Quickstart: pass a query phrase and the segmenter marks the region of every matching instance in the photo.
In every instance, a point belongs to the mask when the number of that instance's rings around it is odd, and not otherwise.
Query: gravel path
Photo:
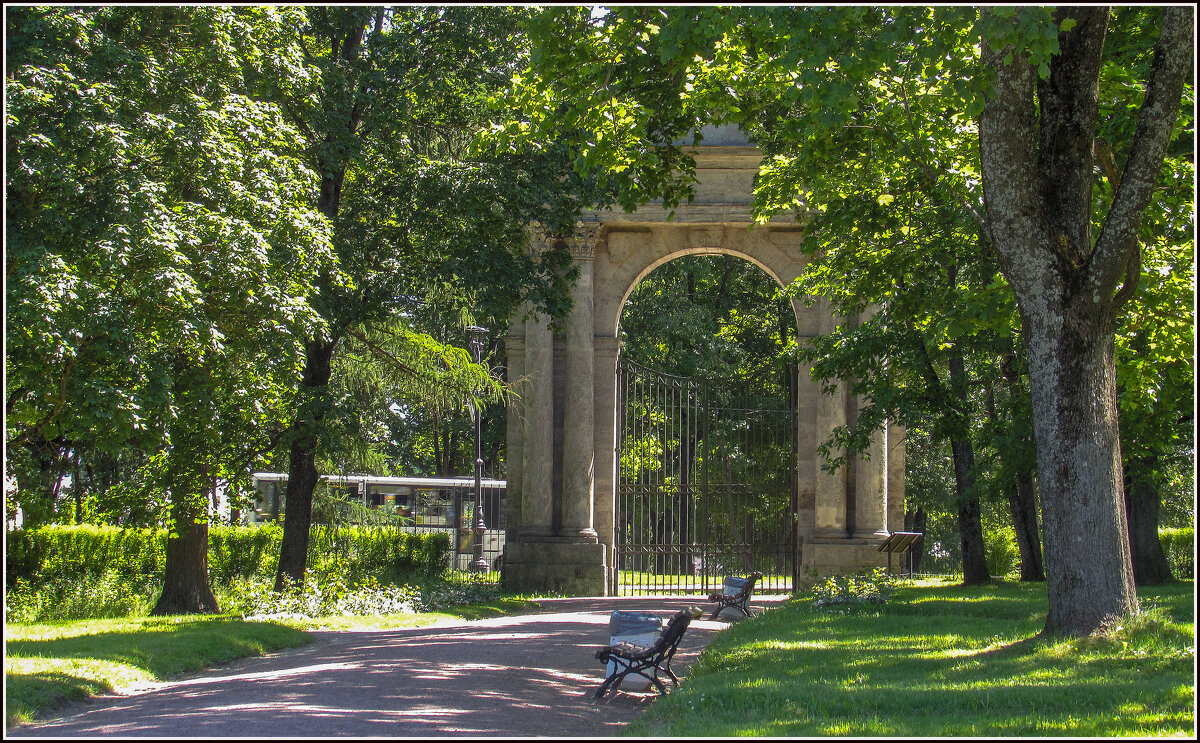
[[[307,647],[241,661],[229,666],[132,693],[103,697],[69,707],[62,718],[6,730],[6,738],[59,737],[182,737],[229,738],[502,736],[507,737],[601,737],[614,735],[657,697],[653,692],[618,692],[598,701],[591,696],[605,676],[593,653],[608,642],[608,619],[613,609],[651,611],[665,617],[689,605],[705,606],[700,596],[685,597],[545,599],[538,613],[415,629],[312,633],[317,639]],[[707,621],[706,616],[691,623],[672,665],[680,677],[725,622]],[[783,596],[755,597],[756,606],[769,605]]]

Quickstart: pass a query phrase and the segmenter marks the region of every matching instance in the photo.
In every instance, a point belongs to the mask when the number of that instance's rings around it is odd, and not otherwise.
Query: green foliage
[[[1194,560],[1196,548],[1194,526],[1183,528],[1168,528],[1159,530],[1159,538],[1170,565],[1173,574],[1176,579],[1194,579]]]
[[[35,588],[52,580],[69,581],[99,580],[110,574],[132,585],[142,586],[161,577],[164,560],[165,543],[163,530],[139,529],[122,529],[115,527],[83,525],[79,526],[51,526],[10,531],[6,536],[6,579],[10,587],[16,579],[22,579]]]
[[[870,571],[854,575],[831,576],[817,583],[811,590],[813,600],[812,605],[819,608],[833,606],[855,606],[871,604],[885,604],[895,591],[894,579],[883,569],[875,569]]]
[[[129,529],[84,525],[46,527],[8,532],[6,571],[6,614],[10,621],[44,621],[53,619],[131,616],[147,610],[162,587],[161,579],[166,540],[165,530]],[[451,544],[447,534],[416,534],[385,527],[312,527],[309,561],[317,584],[314,595],[292,590],[286,600],[319,607],[340,606],[339,611],[370,605],[383,606],[397,597],[394,585],[436,583],[448,569]],[[266,590],[274,576],[283,528],[273,524],[260,526],[214,526],[209,529],[209,576],[214,586],[242,602]],[[354,603],[358,587],[373,598]]]
[[[282,537],[282,528],[276,523],[251,526],[212,526],[209,530],[208,568],[210,581],[215,584],[229,584],[236,580],[259,578],[266,580],[274,576],[278,554],[278,544]]]
[[[247,95],[246,74],[261,51],[254,44],[278,31],[282,16],[226,7],[160,8],[114,6],[23,8],[8,15],[7,126],[6,378],[12,395],[5,436],[9,448],[29,448],[33,461],[15,470],[30,516],[40,516],[60,474],[54,460],[72,457],[76,473],[130,448],[143,452],[144,493],[167,488],[180,511],[169,517],[187,524],[215,478],[246,481],[251,461],[283,428],[290,380],[299,374],[297,337],[318,327],[320,320],[306,302],[319,272],[331,270],[329,223],[308,204],[316,177],[290,145],[299,135],[278,107]],[[49,487],[34,474],[50,474]]]
[[[1011,525],[1007,524],[985,529],[984,536],[984,545],[985,561],[990,575],[1005,578],[1019,569],[1019,552],[1015,534]]]
[[[338,573],[310,571],[302,585],[296,586],[285,578],[285,588],[280,592],[273,591],[273,580],[248,580],[238,579],[230,583],[224,594],[226,610],[238,613],[248,620],[270,620],[284,618],[312,618],[330,616],[361,616],[400,613],[414,613],[420,610],[418,590],[410,586],[380,585],[372,579],[352,580]]]
[[[22,577],[5,586],[5,623],[25,623],[144,615],[151,609],[161,588],[161,582],[136,583],[110,569],[96,576],[55,577],[40,583],[34,588]]]
[[[404,532],[394,527],[328,526],[315,525],[310,529],[309,564],[317,574],[334,574],[350,580],[364,580],[370,577],[382,582],[419,582],[439,577],[449,568],[451,544],[449,535],[445,533],[419,534]]]

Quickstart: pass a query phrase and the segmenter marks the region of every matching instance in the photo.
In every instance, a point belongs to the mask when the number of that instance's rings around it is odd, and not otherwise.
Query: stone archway
[[[509,379],[521,380],[519,401],[508,417],[508,512],[503,581],[511,590],[550,590],[608,596],[613,586],[612,548],[615,513],[615,385],[621,308],[639,280],[661,264],[684,255],[720,253],[735,255],[756,264],[783,286],[795,279],[805,267],[802,226],[790,221],[754,226],[750,211],[753,181],[762,155],[734,129],[709,132],[705,145],[695,148],[697,184],[694,202],[669,212],[652,204],[633,213],[597,212],[585,216],[571,236],[550,235],[535,226],[530,228],[531,250],[569,249],[581,272],[574,290],[574,307],[562,333],[554,334],[544,316],[512,323],[507,342]],[[823,395],[805,368],[798,369],[797,498],[802,554],[799,575],[830,575],[887,563],[878,546],[890,531],[901,531],[903,522],[904,452],[903,430],[892,426],[874,437],[868,458],[857,458],[833,476],[822,469],[815,448],[834,428],[854,419],[859,404],[843,381],[838,395]],[[809,306],[793,300],[798,337],[803,338],[829,331],[839,322],[822,299]]]

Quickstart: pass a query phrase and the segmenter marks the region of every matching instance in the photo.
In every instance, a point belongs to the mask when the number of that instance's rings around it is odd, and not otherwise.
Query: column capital
[[[574,233],[567,242],[568,249],[575,260],[586,261],[594,260],[596,248],[601,238],[602,223],[598,221],[576,221]]]

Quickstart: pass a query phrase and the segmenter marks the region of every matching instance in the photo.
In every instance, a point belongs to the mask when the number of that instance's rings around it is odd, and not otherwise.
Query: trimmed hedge
[[[161,580],[165,562],[166,531],[89,525],[71,526],[55,525],[7,532],[6,571],[7,585],[14,585],[19,578],[33,588],[52,580],[97,580],[110,573],[131,584],[142,585]],[[386,527],[331,527],[315,525],[310,533],[308,565],[317,572],[342,572],[354,576],[373,577],[383,583],[433,578],[442,575],[450,565],[451,539],[444,533],[409,533]],[[276,525],[234,526],[213,525],[209,530],[209,572],[212,582],[226,584],[237,578],[272,580],[276,571],[282,528]]]
[[[1175,579],[1194,579],[1194,554],[1195,550],[1194,533],[1194,528],[1190,527],[1181,528],[1159,529],[1160,542],[1171,566]]]

